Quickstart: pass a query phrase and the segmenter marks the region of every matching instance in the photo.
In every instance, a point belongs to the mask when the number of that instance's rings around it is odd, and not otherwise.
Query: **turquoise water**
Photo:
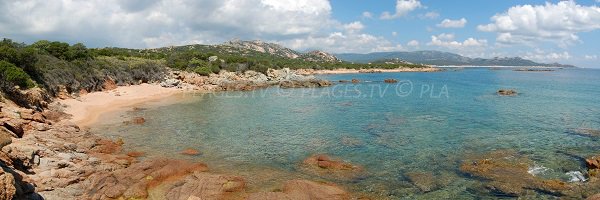
[[[335,182],[353,191],[378,198],[442,198],[479,199],[482,193],[472,191],[479,181],[466,177],[457,170],[466,156],[502,149],[512,149],[531,158],[536,165],[550,168],[543,176],[568,180],[565,172],[586,170],[580,161],[567,153],[584,157],[600,153],[600,142],[592,138],[571,134],[569,130],[575,128],[600,129],[600,70],[568,69],[551,72],[517,72],[509,70],[490,70],[485,67],[435,73],[398,73],[327,75],[320,77],[331,81],[357,79],[363,81],[358,84],[338,84],[334,87],[317,89],[286,89],[272,88],[251,92],[229,92],[225,93],[186,95],[181,103],[129,112],[95,126],[92,130],[104,135],[124,139],[127,149],[143,151],[150,157],[175,157],[206,162],[215,171],[241,175],[248,179],[250,190],[262,190],[266,187],[275,187],[284,180],[303,178]],[[365,167],[369,175],[353,180],[338,180],[305,173],[298,168],[303,159],[315,153],[325,153]],[[430,172],[447,183],[432,192],[421,192],[404,175],[411,172]],[[494,94],[500,88],[515,88],[520,94],[515,97],[504,97]],[[132,116],[142,116],[148,121],[143,125],[129,125],[121,123]],[[203,154],[195,157],[183,156],[177,153],[186,148],[199,149]],[[396,84],[382,83],[387,78],[402,80]]]

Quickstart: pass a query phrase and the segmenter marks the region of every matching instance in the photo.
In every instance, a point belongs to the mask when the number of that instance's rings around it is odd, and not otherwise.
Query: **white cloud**
[[[553,52],[547,53],[543,51],[539,50],[534,51],[536,52],[529,52],[524,55],[523,56],[524,59],[528,59],[540,62],[546,62],[544,63],[553,62],[558,62],[568,60],[572,58],[572,56],[567,52],[566,51],[562,52]]]
[[[598,59],[598,56],[596,55],[586,55],[585,54],[584,59],[589,60],[594,60]],[[600,0],[596,0],[599,2],[600,2]]]
[[[498,33],[497,42],[504,44],[527,43],[546,41],[550,41],[564,46],[580,41],[576,33],[592,31],[600,29],[600,7],[594,6],[581,6],[572,1],[561,1],[555,4],[551,3],[547,3],[544,5],[521,5],[512,7],[504,13],[495,15],[491,19],[493,23],[478,26],[478,30],[488,32],[494,32]]]
[[[313,49],[317,48],[332,52],[338,52],[336,53],[347,52],[351,53],[366,52],[395,51],[403,50],[403,47],[399,44],[394,44],[384,38],[362,33],[349,33],[335,32],[323,37],[315,36],[310,36],[307,38],[300,38],[283,41],[283,44],[294,49]]]
[[[301,1],[289,0],[208,0],[190,1],[168,0],[141,1],[101,0],[78,1],[64,0],[51,1],[41,0],[7,0],[0,2],[0,31],[3,36],[24,40],[47,39],[90,42],[94,45],[115,45],[131,47],[151,47],[184,44],[194,41],[213,43],[235,38],[250,39],[260,38],[273,39],[285,39],[291,37],[306,36],[326,29],[337,22],[331,18],[331,6],[328,0],[305,0]]]
[[[408,46],[413,47],[417,47],[421,44],[416,40],[412,40],[408,42],[407,45]]]
[[[398,35],[398,33],[396,32],[392,32],[392,36],[394,36],[394,37]]]
[[[431,36],[431,41],[426,45],[433,46],[443,47],[445,48],[457,50],[464,50],[465,47],[473,48],[476,47],[483,47],[487,46],[487,40],[483,39],[479,39],[469,38],[463,41],[464,42],[455,41],[454,38],[455,38],[454,34],[448,34],[442,33],[442,34],[435,36]]]
[[[348,31],[349,32],[358,32],[364,29],[365,27],[361,22],[357,21],[351,23],[343,25],[344,30]]]
[[[428,12],[423,15],[421,15],[421,18],[430,19],[436,19],[441,15],[437,12],[433,11],[429,12]]]
[[[412,11],[417,9],[423,7],[419,0],[397,0],[396,3],[396,9],[394,15],[389,12],[385,12],[381,14],[380,19],[385,19],[387,20],[391,19],[395,19],[406,15]]]
[[[362,17],[368,19],[369,19],[373,18],[373,14],[370,12],[365,11],[365,12],[362,13]]]
[[[439,24],[437,24],[437,27],[448,28],[462,28],[466,25],[467,21],[465,18],[462,18],[458,20],[445,19]]]

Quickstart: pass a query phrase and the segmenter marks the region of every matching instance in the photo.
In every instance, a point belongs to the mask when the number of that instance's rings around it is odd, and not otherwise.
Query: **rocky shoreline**
[[[352,195],[334,184],[307,180],[290,180],[282,184],[280,190],[251,193],[245,192],[245,179],[241,177],[212,173],[206,164],[172,159],[139,160],[139,153],[126,152],[122,150],[123,140],[114,141],[99,137],[71,122],[68,114],[61,111],[60,107],[54,106],[43,111],[24,108],[6,99],[1,99],[0,106],[0,164],[0,199],[148,199],[283,199],[350,199]],[[185,72],[172,72],[170,78],[160,84],[164,87],[173,87],[205,92],[240,90],[244,91],[279,85],[283,88],[298,87],[325,87],[332,84],[327,81],[318,80],[313,77],[300,75],[288,69],[272,70],[266,75],[250,71],[243,73],[222,72],[215,76],[205,77]],[[49,104],[43,99],[28,98],[30,104]],[[65,94],[64,99],[84,94]]]
[[[369,199],[367,197],[349,192],[341,186],[319,180],[302,180],[294,179],[283,181],[278,188],[265,191],[249,192],[246,177],[213,172],[210,167],[203,163],[163,158],[141,160],[142,152],[127,152],[122,149],[123,141],[106,139],[98,136],[70,121],[70,116],[55,105],[43,110],[24,108],[4,99],[0,104],[0,167],[0,199],[215,199]],[[535,192],[547,193],[557,197],[580,199],[594,199],[600,191],[599,177],[600,161],[598,156],[585,159],[586,171],[585,182],[566,182],[558,180],[547,180],[536,176],[528,171],[533,161],[514,152],[499,151],[463,160],[457,167],[463,175],[485,180],[481,185],[481,191],[512,197],[517,197]],[[171,72],[170,77],[161,83],[162,87],[179,88],[183,90],[210,92],[239,90],[244,91],[276,86],[284,88],[295,87],[326,87],[332,83],[284,69],[270,71],[267,75],[254,72],[237,73],[223,72],[207,77],[185,72]],[[311,174],[329,180],[354,181],[369,176],[366,169],[361,166],[324,155],[313,155],[298,163],[303,173]],[[432,173],[408,172],[405,177],[422,192],[430,192],[443,185]],[[42,96],[31,91],[28,100],[33,105],[48,104]],[[143,124],[145,119],[134,118],[131,123]],[[192,149],[184,153],[195,154],[199,153]]]

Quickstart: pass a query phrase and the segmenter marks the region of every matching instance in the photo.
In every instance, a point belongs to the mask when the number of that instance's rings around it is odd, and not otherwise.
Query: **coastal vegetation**
[[[14,90],[16,85],[20,90],[35,87],[45,88],[51,96],[57,96],[61,89],[69,93],[84,91],[89,92],[102,90],[106,81],[110,81],[118,85],[128,85],[151,82],[158,82],[165,78],[166,73],[170,69],[192,72],[205,76],[223,71],[241,72],[252,70],[266,74],[268,69],[337,69],[341,68],[354,69],[371,69],[375,68],[390,69],[402,67],[416,68],[427,67],[422,65],[406,63],[355,64],[341,61],[325,52],[315,51],[304,54],[273,44],[254,41],[250,42],[238,41],[230,42],[220,45],[193,45],[152,49],[102,48],[87,48],[83,43],[69,44],[64,42],[41,40],[29,45],[13,41],[9,39],[3,39],[0,43],[0,78],[2,78],[2,91],[6,93],[10,90]]]

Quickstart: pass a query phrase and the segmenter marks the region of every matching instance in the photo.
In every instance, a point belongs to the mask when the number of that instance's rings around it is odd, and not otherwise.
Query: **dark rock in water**
[[[282,88],[310,88],[323,87],[327,87],[332,85],[331,82],[325,80],[321,80],[313,79],[314,80],[300,81],[281,81],[278,85]]]
[[[387,83],[396,83],[399,81],[395,79],[385,79],[384,82]]]
[[[460,170],[465,173],[487,180],[485,186],[491,193],[506,196],[520,196],[525,195],[529,191],[533,191],[556,196],[562,196],[570,187],[567,183],[557,180],[549,180],[540,178],[528,173],[529,166],[534,162],[526,158],[510,152],[502,152],[500,151],[491,153],[475,160],[467,160],[460,166]]]
[[[360,83],[360,80],[356,79],[352,79],[352,83]]]
[[[337,82],[342,83],[347,83],[351,81],[346,80],[340,80]]]
[[[405,174],[408,179],[423,192],[429,192],[434,190],[437,189],[438,185],[435,179],[436,179],[432,173],[416,172],[410,172]]]
[[[501,96],[516,96],[518,94],[517,91],[516,91],[512,89],[501,89],[497,91],[497,94]]]
[[[591,129],[587,128],[575,128],[577,129],[572,129],[567,132],[577,135],[589,137],[600,137],[600,130]]]

